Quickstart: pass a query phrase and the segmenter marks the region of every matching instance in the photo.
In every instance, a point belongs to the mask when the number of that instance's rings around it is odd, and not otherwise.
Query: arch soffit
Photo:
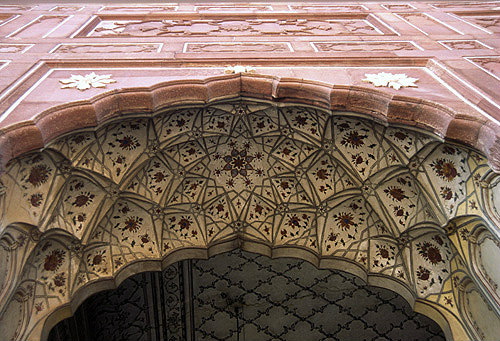
[[[185,105],[213,103],[223,99],[246,97],[281,103],[305,104],[329,110],[337,110],[358,112],[381,122],[408,125],[430,131],[439,136],[471,146],[484,152],[489,158],[490,165],[494,166],[496,158],[495,148],[487,138],[486,144],[481,140],[494,134],[494,144],[499,136],[494,127],[486,122],[480,124],[476,121],[460,118],[455,118],[449,109],[433,103],[395,96],[389,96],[383,92],[351,87],[333,87],[322,84],[288,79],[284,80],[263,76],[237,75],[213,78],[206,81],[186,82],[172,82],[158,85],[148,89],[130,89],[114,91],[101,95],[89,101],[73,103],[48,110],[35,118],[35,124],[20,124],[5,131],[0,145],[3,154],[10,158],[24,153],[29,150],[41,148],[57,137],[77,129],[93,127],[127,114],[156,112],[171,107]],[[352,262],[343,263],[341,259],[326,261],[319,261],[317,256],[306,256],[310,251],[302,251],[301,257],[321,267],[335,268],[351,272],[376,285],[384,285],[401,294],[413,305],[416,296],[414,292],[415,288],[408,289],[408,285],[403,285],[386,274],[381,276],[367,276],[366,270]],[[475,140],[466,141],[460,129],[471,124],[476,129]],[[282,256],[297,256],[303,248],[283,248]],[[450,326],[444,326],[436,316],[443,313],[434,311],[427,314],[435,319],[448,334]],[[263,254],[281,256],[280,251],[265,251],[251,248],[247,251],[256,251]],[[424,306],[431,306],[419,298],[417,302],[418,310],[426,314]],[[34,133],[35,139],[23,139],[26,135]],[[81,291],[81,297],[87,296],[84,284]],[[135,270],[124,271],[129,267],[125,267],[118,272],[125,274]],[[464,333],[463,327],[457,328],[454,321],[457,333]],[[437,234],[432,232],[426,232],[434,238]],[[450,324],[451,319],[448,317],[444,319]],[[455,264],[455,271],[461,267]],[[432,304],[442,305],[441,301]],[[96,291],[89,290],[89,295]],[[402,111],[409,115],[401,115]]]

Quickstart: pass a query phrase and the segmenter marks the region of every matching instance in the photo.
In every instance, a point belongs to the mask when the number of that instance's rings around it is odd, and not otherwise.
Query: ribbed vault
[[[153,113],[136,112],[106,120],[96,127],[73,131],[48,142],[43,149],[10,160],[0,180],[6,189],[2,198],[2,272],[1,282],[2,314],[15,324],[0,324],[0,334],[21,340],[45,338],[50,327],[66,316],[86,297],[104,288],[110,288],[134,273],[160,269],[180,259],[199,258],[236,248],[276,257],[289,256],[305,259],[320,267],[341,269],[357,275],[375,285],[384,286],[401,294],[419,311],[436,320],[450,339],[476,338],[483,330],[468,319],[462,303],[466,283],[478,281],[458,242],[448,236],[456,232],[456,219],[481,221],[486,230],[492,215],[484,209],[483,180],[493,174],[484,155],[470,147],[448,143],[431,133],[402,126],[383,124],[357,112],[329,110],[299,103],[279,103],[246,97],[237,97],[204,104],[195,103],[166,107]],[[478,291],[487,292],[480,284]]]

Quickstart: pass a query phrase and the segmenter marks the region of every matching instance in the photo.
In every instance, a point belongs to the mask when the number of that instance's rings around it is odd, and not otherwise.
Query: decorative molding
[[[34,46],[36,44],[18,44],[0,43],[0,53],[21,53],[21,54],[25,52]]]
[[[349,12],[366,11],[369,9],[363,5],[352,5],[346,4],[328,5],[324,4],[320,5],[308,4],[306,5],[288,5],[289,9],[293,11],[307,11],[318,12],[322,11],[337,12]]]
[[[465,57],[463,58],[475,65],[490,75],[500,81],[500,56],[477,56],[475,57]]]
[[[183,50],[183,52],[192,53],[229,53],[274,52],[293,52],[290,43],[284,42],[209,42],[205,43],[185,43]]]
[[[480,49],[493,49],[493,48],[477,40],[473,40],[472,39],[468,40],[444,40],[438,41],[439,43],[445,47],[450,50],[459,50]]]
[[[36,18],[27,24],[21,27],[10,33],[7,37],[30,38],[43,38],[45,37],[57,29],[62,24],[72,16],[53,14],[55,15],[41,15]]]
[[[387,10],[392,11],[402,11],[415,10],[416,8],[416,7],[410,4],[407,4],[401,3],[399,4],[380,4],[381,7]]]
[[[221,5],[199,6],[195,6],[195,11],[202,12],[248,12],[269,11],[273,11],[272,6],[268,5],[254,5],[256,4],[248,5],[244,5],[234,4],[232,5]]]
[[[413,42],[409,41],[334,41],[330,42],[310,42],[317,51],[326,52],[358,52],[385,51],[390,52],[394,51],[417,50],[424,50]]]
[[[288,100],[318,106],[327,110],[339,109],[358,112],[389,123],[417,125],[425,130],[470,146],[479,150],[487,155],[491,166],[496,170],[500,170],[500,149],[494,147],[500,140],[500,128],[486,120],[479,120],[473,116],[465,116],[455,117],[455,113],[447,107],[428,101],[401,96],[394,96],[385,92],[359,87],[332,85],[319,82],[289,78],[283,79],[273,76],[245,74],[212,77],[204,80],[187,80],[180,84],[176,81],[157,84],[153,87],[114,91],[91,99],[47,109],[34,118],[37,124],[26,122],[2,129],[3,137],[0,141],[0,146],[3,151],[2,165],[12,158],[23,153],[41,148],[54,137],[76,129],[94,126],[101,117],[113,118],[121,115],[122,107],[117,107],[110,111],[103,112],[100,102],[117,101],[121,103],[127,98],[135,98],[123,107],[149,112],[174,103],[178,104],[196,102],[208,103],[219,98],[246,97],[255,97],[279,102]],[[175,92],[181,95],[169,96],[160,94]],[[58,125],[51,125],[55,121],[50,117],[58,117]],[[463,136],[463,129],[470,131],[471,135]],[[418,120],[413,111],[418,110]],[[32,139],[24,139],[27,133]],[[400,114],[409,111],[414,114]]]
[[[128,37],[201,36],[282,36],[317,35],[383,35],[389,30],[378,22],[367,19],[366,15],[357,16],[360,18],[346,19],[316,19],[295,17],[284,20],[273,18],[239,18],[231,21],[218,18],[182,19],[112,20],[104,18],[93,22],[89,25],[97,25],[93,28],[85,27],[83,36],[94,37]]]
[[[79,43],[65,43],[57,45],[50,53],[69,53],[73,54],[84,53],[147,53],[160,52],[163,43],[95,43],[91,44]]]
[[[405,74],[395,74],[382,72],[377,74],[365,74],[366,78],[362,81],[371,83],[377,87],[383,86],[387,87],[391,87],[398,90],[402,87],[416,87],[418,86],[414,83],[419,80],[416,78],[409,77]]]
[[[71,75],[71,78],[59,80],[59,82],[63,84],[61,87],[62,89],[67,88],[75,88],[82,91],[89,89],[92,87],[97,88],[105,88],[107,84],[114,83],[117,81],[112,79],[111,80],[111,75],[98,75],[93,72],[84,76],[80,75]]]
[[[117,6],[107,5],[109,6],[104,6],[97,12],[111,12],[130,13],[149,12],[147,13],[170,12],[177,11],[178,6],[174,5],[170,6],[166,5],[157,5],[159,6],[151,5],[145,5],[123,6]]]

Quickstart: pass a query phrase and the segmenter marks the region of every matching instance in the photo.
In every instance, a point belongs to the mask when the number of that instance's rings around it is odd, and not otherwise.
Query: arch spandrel
[[[461,215],[487,219],[481,195],[481,180],[490,168],[485,157],[466,146],[443,143],[441,138],[407,127],[385,126],[357,113],[331,111],[309,105],[265,101],[249,98],[236,98],[207,104],[193,104],[162,110],[152,114],[139,113],[106,121],[96,128],[69,133],[53,141],[40,151],[12,160],[1,178],[7,189],[4,199],[31,214],[15,215],[14,205],[5,207],[5,221],[35,225],[43,233],[63,230],[74,238],[65,242],[55,241],[44,250],[41,241],[24,261],[24,274],[15,276],[16,288],[34,282],[29,324],[17,337],[21,339],[36,339],[40,337],[45,319],[61,307],[68,307],[73,298],[91,294],[95,284],[141,269],[140,264],[158,264],[164,259],[187,258],[227,245],[233,248],[247,243],[253,251],[296,256],[352,272],[371,281],[404,291],[404,297],[422,307],[433,306],[439,313],[427,311],[429,315],[441,314],[451,327],[451,337],[466,335],[469,328],[459,307],[457,292],[460,282],[471,276],[467,262],[463,261],[452,236],[444,233],[449,220]],[[47,191],[41,199],[41,218],[34,219],[30,209],[32,193],[24,189],[27,185]],[[60,259],[62,265],[54,267],[49,262]],[[40,168],[47,170],[40,176]]]

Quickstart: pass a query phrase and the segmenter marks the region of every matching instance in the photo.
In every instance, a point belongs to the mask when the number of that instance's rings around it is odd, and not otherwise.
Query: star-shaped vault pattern
[[[334,262],[341,259],[354,274],[362,273],[392,280],[419,299],[429,301],[456,316],[460,315],[458,299],[460,283],[468,278],[468,271],[445,229],[450,220],[460,216],[488,220],[483,210],[480,180],[491,171],[484,156],[471,149],[442,142],[436,137],[409,129],[385,126],[359,116],[295,104],[279,105],[247,99],[234,99],[210,104],[174,108],[152,115],[123,117],[92,129],[79,131],[55,140],[43,150],[12,160],[1,180],[6,190],[1,226],[18,242],[16,256],[25,269],[23,276],[4,285],[5,290],[17,290],[31,308],[24,319],[29,334],[39,321],[96,281],[114,277],[129,265],[142,261],[160,261],[185,250],[205,250],[237,241],[244,244],[301,254],[305,252],[317,259]],[[18,309],[14,300],[6,310]],[[412,83],[399,77],[400,85]],[[99,79],[100,85],[111,79]]]

